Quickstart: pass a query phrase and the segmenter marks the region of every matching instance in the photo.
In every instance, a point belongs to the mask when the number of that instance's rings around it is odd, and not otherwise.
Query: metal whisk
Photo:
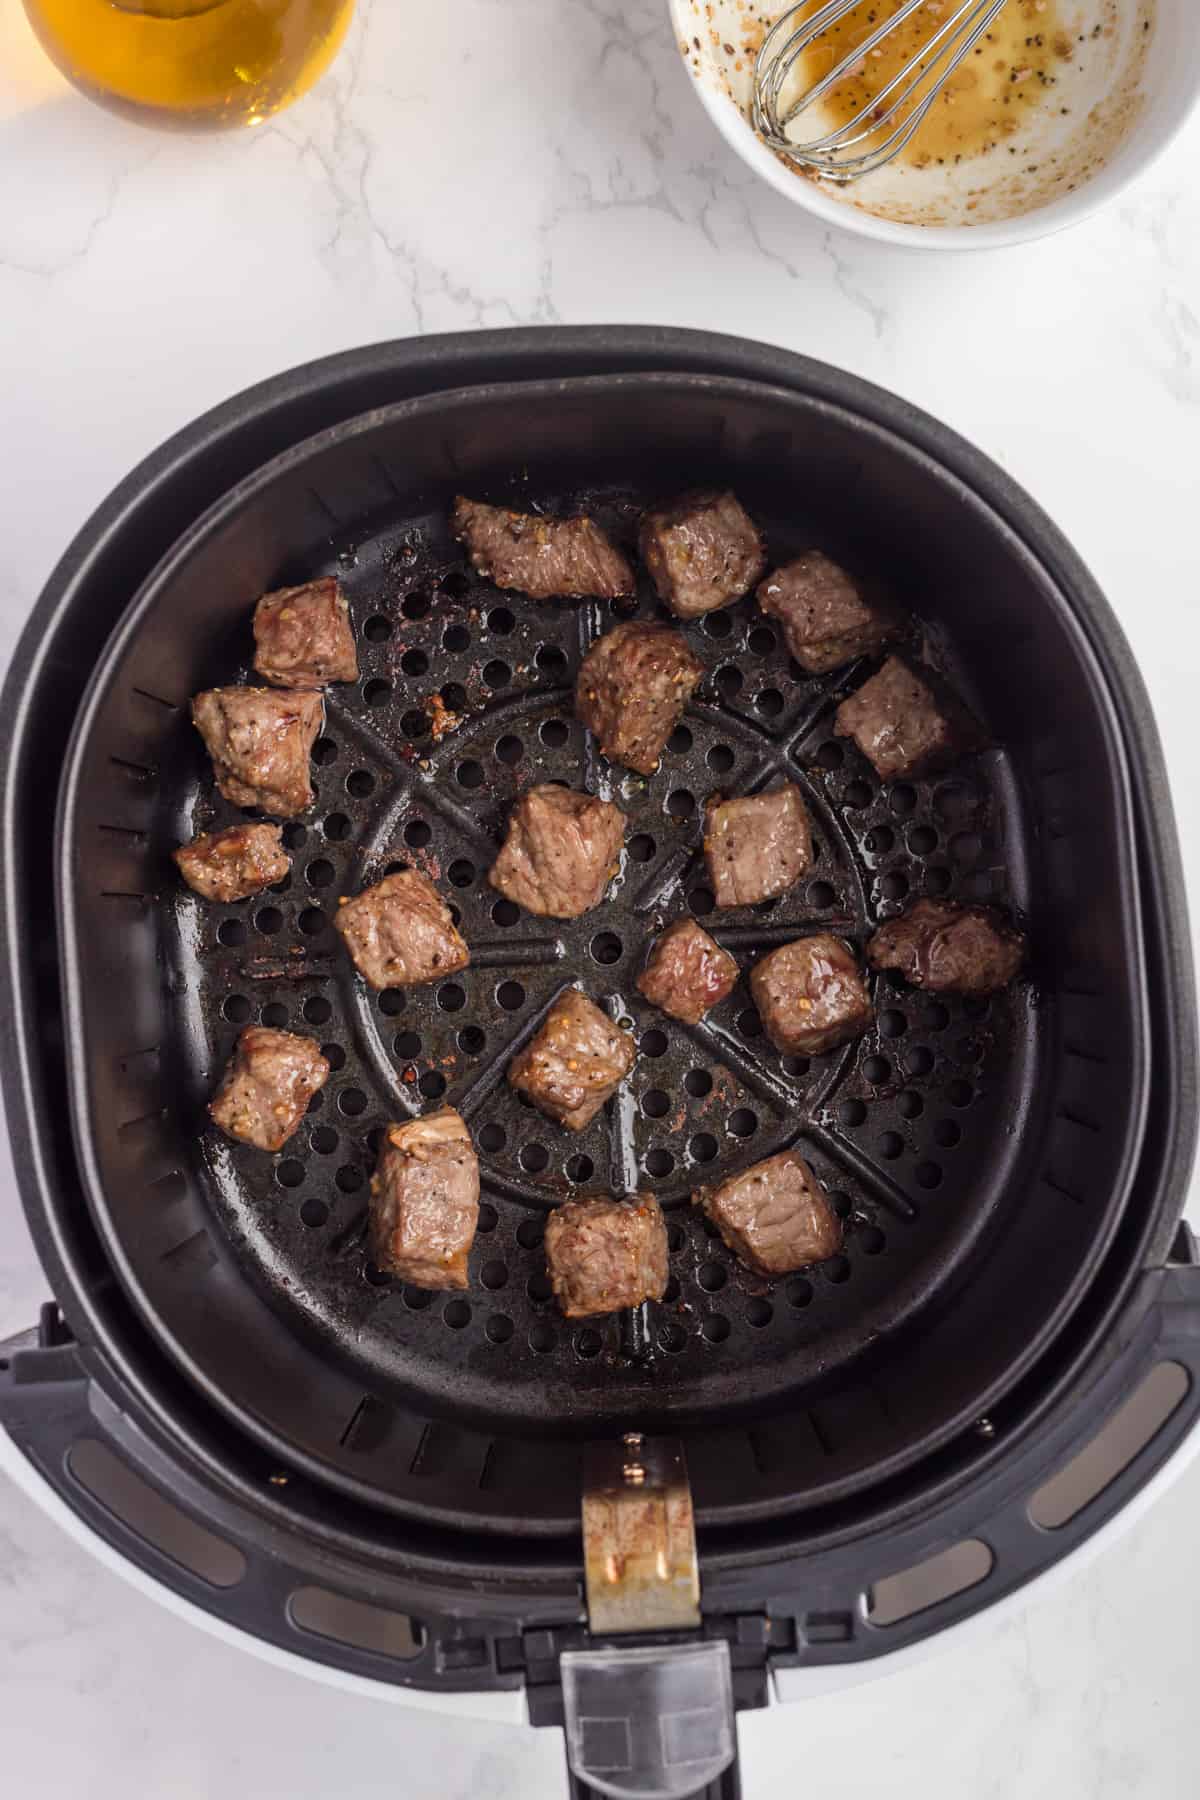
[[[914,136],[951,75],[984,34],[1008,0],[964,0],[862,112],[825,134],[808,140],[787,135],[789,130],[927,1],[909,0],[850,51],[827,74],[796,98],[783,101],[785,84],[802,56],[820,35],[862,4],[864,0],[828,0],[812,11],[814,0],[801,0],[782,14],[766,35],[756,58],[752,119],[756,131],[775,150],[832,183],[848,184],[892,161]]]

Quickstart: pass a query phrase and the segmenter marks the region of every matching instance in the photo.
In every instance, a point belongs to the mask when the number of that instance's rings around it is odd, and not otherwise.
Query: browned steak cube
[[[576,686],[576,711],[581,720],[596,736],[607,759],[647,775],[654,773],[667,742],[703,674],[703,667],[679,633],[662,624],[631,621],[619,624],[593,644],[581,666]]]
[[[230,827],[220,832],[200,835],[173,852],[173,857],[186,883],[198,894],[215,901],[230,903],[260,892],[284,878],[291,868],[291,859],[283,849],[280,827],[270,824],[249,824]]]
[[[636,1052],[632,1035],[617,1028],[600,1008],[576,988],[567,989],[554,1003],[535,1036],[508,1068],[508,1081],[518,1092],[523,1092],[544,1115],[576,1132],[584,1129],[625,1078],[634,1064]]]
[[[465,1289],[468,1285],[468,1258],[478,1224],[480,1183],[478,1161],[467,1126],[457,1110],[445,1106],[431,1115],[388,1127],[370,1185],[369,1230],[372,1257],[377,1267],[423,1289]]]
[[[645,513],[640,530],[639,549],[661,599],[680,618],[694,618],[728,605],[745,595],[761,579],[767,564],[760,532],[731,491],[702,491],[685,494],[670,504]]]
[[[875,597],[868,598],[859,582],[819,551],[809,551],[769,575],[756,589],[760,610],[781,622],[788,653],[807,673],[828,673],[858,656],[874,651],[901,632],[903,622],[899,613],[889,604]]]
[[[636,986],[644,997],[669,1015],[695,1025],[735,988],[739,973],[736,961],[690,918],[671,925],[656,942]]]
[[[450,910],[428,879],[410,868],[388,876],[351,899],[344,899],[333,919],[357,967],[371,987],[379,990],[430,983],[466,967],[470,960],[468,947],[456,928]]]
[[[452,518],[453,534],[465,544],[476,571],[502,588],[520,591],[535,599],[564,598],[612,598],[633,596],[637,585],[631,565],[595,522],[586,516],[552,519],[484,504],[460,496],[455,502]]]
[[[1027,938],[994,909],[923,898],[878,929],[867,945],[867,958],[876,969],[896,971],[907,983],[926,990],[984,994],[999,990],[1016,977],[1026,957]]]
[[[253,1025],[240,1032],[233,1055],[208,1111],[217,1125],[230,1137],[266,1151],[278,1152],[297,1129],[314,1094],[325,1084],[331,1069],[317,1044],[307,1037]]]
[[[792,783],[785,784],[755,796],[725,801],[709,800],[706,817],[704,847],[712,890],[718,907],[725,908],[753,904],[786,892],[809,868],[813,859],[811,822],[799,789]]]
[[[904,660],[893,656],[863,686],[840,705],[834,718],[837,735],[851,737],[884,780],[919,777],[943,770],[961,755],[982,746],[982,731],[968,712],[927,670],[917,670]]]
[[[320,692],[282,692],[266,688],[230,687],[205,691],[192,700],[192,715],[212,758],[218,789],[227,800],[240,807],[257,807],[281,817],[293,817],[310,807],[314,796],[310,776],[310,752],[324,720],[324,703]]]
[[[588,1195],[565,1202],[551,1213],[545,1228],[544,1243],[551,1284],[560,1307],[566,1318],[586,1317],[636,1306],[648,1299],[661,1299],[668,1279],[668,1251],[666,1227],[656,1198],[646,1192],[622,1201],[606,1195]]]
[[[845,942],[825,933],[787,943],[763,957],[755,966],[750,977],[751,990],[766,1032],[783,1054],[818,1055],[863,1033],[873,1018],[863,970]]]
[[[693,1197],[717,1227],[725,1243],[744,1264],[757,1273],[771,1278],[828,1259],[840,1250],[844,1233],[825,1191],[806,1161],[793,1149],[759,1162],[713,1189],[700,1189]]]
[[[510,816],[506,840],[487,878],[492,886],[513,902],[538,915],[559,918],[576,918],[600,903],[616,865],[625,830],[625,816],[614,804],[551,784],[533,786],[519,798]]]
[[[255,670],[270,683],[285,688],[315,689],[332,682],[352,682],[358,679],[357,653],[345,597],[336,578],[324,578],[304,585],[269,592],[258,601],[254,618]]]

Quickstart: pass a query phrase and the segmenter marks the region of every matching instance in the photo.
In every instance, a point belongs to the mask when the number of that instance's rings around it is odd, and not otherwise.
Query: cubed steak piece
[[[960,756],[983,746],[982,729],[959,700],[927,669],[918,669],[894,655],[863,686],[840,705],[835,716],[835,733],[852,738],[884,780],[921,777],[945,769]]]
[[[759,1162],[714,1188],[702,1188],[692,1197],[717,1227],[726,1245],[748,1268],[763,1276],[774,1277],[824,1260],[839,1252],[843,1238],[841,1225],[822,1186],[807,1163],[794,1149]]]
[[[570,1319],[612,1312],[662,1298],[668,1278],[668,1248],[665,1222],[657,1200],[646,1192],[622,1201],[599,1193],[567,1201],[553,1210],[545,1226],[544,1245],[551,1284],[562,1313]]]
[[[858,656],[875,651],[903,630],[903,619],[896,609],[879,598],[867,596],[861,584],[820,551],[808,551],[770,574],[757,588],[757,600],[763,613],[780,621],[789,655],[806,671],[815,675],[831,672]]]
[[[872,1010],[862,968],[845,942],[831,935],[819,934],[786,944],[764,956],[753,968],[750,978],[751,991],[766,1032],[781,1053],[808,1056],[820,1054],[863,1033],[872,1019]]]
[[[503,895],[535,915],[574,919],[599,904],[614,871],[625,832],[625,816],[616,805],[550,783],[530,787],[518,800],[510,816],[506,840],[488,875],[489,883]]]
[[[370,1185],[369,1230],[372,1259],[378,1268],[422,1289],[465,1289],[468,1285],[467,1263],[478,1223],[480,1184],[478,1159],[466,1124],[456,1109],[446,1106],[427,1116],[388,1127]]]
[[[307,1037],[259,1026],[249,1026],[240,1033],[233,1054],[208,1110],[214,1121],[229,1137],[266,1151],[277,1152],[297,1130],[311,1100],[327,1079],[331,1068],[316,1042]]]
[[[470,962],[469,948],[456,928],[450,910],[432,884],[416,870],[406,869],[391,875],[340,904],[333,921],[357,967],[370,986],[378,990],[427,984],[466,967]]]
[[[654,773],[667,742],[703,674],[703,666],[679,633],[662,624],[633,621],[619,624],[595,642],[581,664],[576,690],[576,712],[596,737],[607,759],[646,775]]]
[[[501,588],[519,591],[534,599],[631,597],[637,589],[632,565],[592,519],[583,515],[558,520],[488,505],[460,496],[455,501],[452,517],[453,534],[464,543],[475,570]]]
[[[332,682],[352,682],[358,679],[357,653],[346,600],[336,578],[323,578],[306,584],[274,591],[260,597],[254,615],[255,669],[269,683],[284,688],[316,689]]]
[[[280,827],[265,823],[234,826],[219,832],[200,835],[173,852],[173,858],[189,888],[208,899],[228,904],[251,896],[282,880],[290,870],[291,860],[283,848]]]
[[[690,1024],[698,1024],[709,1010],[729,995],[738,981],[738,964],[695,921],[688,919],[675,922],[658,939],[636,984],[642,996],[669,1015]]]
[[[525,1094],[545,1116],[571,1130],[580,1131],[586,1127],[632,1069],[637,1053],[632,1035],[617,1028],[600,1008],[576,988],[569,988],[554,1002],[536,1035],[509,1065],[508,1081],[514,1089]]]
[[[793,783],[786,783],[755,796],[730,800],[711,799],[707,806],[704,845],[710,880],[717,907],[724,908],[755,904],[786,892],[810,868],[813,859],[811,822],[800,791]]]
[[[759,581],[767,567],[764,546],[759,530],[731,491],[699,491],[685,494],[668,505],[648,511],[643,517],[639,538],[639,550],[661,600],[680,618],[694,618],[728,605],[744,596]]]
[[[1027,938],[996,909],[921,898],[900,915],[881,926],[867,943],[867,958],[875,969],[894,971],[909,984],[925,990],[985,994],[1004,988],[1019,973],[1027,953]]]
[[[266,688],[232,687],[204,691],[192,700],[192,717],[211,755],[216,781],[222,796],[238,807],[257,807],[281,817],[293,817],[308,809],[314,798],[310,775],[310,753],[324,721],[324,703],[321,693],[304,691],[284,692]]]

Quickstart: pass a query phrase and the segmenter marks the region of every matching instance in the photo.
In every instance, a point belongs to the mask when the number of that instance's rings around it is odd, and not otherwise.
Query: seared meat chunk
[[[635,575],[628,561],[593,520],[585,516],[551,519],[484,504],[461,496],[456,499],[452,517],[453,534],[465,544],[475,570],[502,588],[520,591],[534,599],[630,597],[636,592]]]
[[[997,991],[1013,980],[1026,960],[1027,938],[994,909],[930,899],[919,899],[900,916],[881,925],[867,945],[867,958],[876,969],[896,971],[906,982],[925,990],[983,994]]]
[[[269,593],[259,599],[254,616],[255,670],[273,685],[288,688],[315,689],[332,682],[352,682],[358,679],[357,653],[345,597],[336,578],[326,578]]]
[[[258,1026],[249,1026],[240,1033],[232,1056],[209,1109],[212,1119],[230,1137],[271,1153],[280,1150],[297,1129],[313,1096],[327,1080],[331,1067],[311,1038]]]
[[[653,774],[667,742],[703,674],[703,667],[679,633],[662,624],[633,621],[619,624],[591,647],[581,666],[576,687],[576,713],[597,738],[607,759],[646,775]]]
[[[291,859],[283,849],[280,827],[266,823],[233,826],[217,833],[199,835],[172,855],[186,883],[197,893],[211,900],[230,903],[260,892],[284,878],[291,868]]]
[[[561,1310],[567,1318],[586,1317],[636,1306],[648,1299],[661,1299],[668,1279],[667,1232],[659,1204],[652,1194],[643,1193],[622,1201],[599,1193],[567,1201],[552,1212],[545,1227],[544,1242],[550,1279]]]
[[[794,1149],[772,1156],[711,1189],[701,1188],[692,1198],[716,1225],[725,1243],[748,1268],[765,1277],[777,1276],[828,1259],[840,1250],[844,1233],[824,1189],[804,1159]]]
[[[969,751],[982,747],[982,730],[964,706],[926,669],[918,670],[894,655],[863,686],[840,705],[835,716],[835,732],[853,739],[883,779],[914,778],[938,772]]]
[[[509,1066],[508,1081],[518,1092],[523,1092],[544,1115],[576,1132],[585,1128],[631,1070],[636,1054],[633,1036],[617,1028],[600,1008],[576,988],[569,988],[554,1003],[534,1038]]]
[[[811,821],[798,787],[787,783],[754,796],[726,801],[711,799],[707,809],[704,846],[710,880],[717,906],[723,908],[753,904],[786,892],[812,865]]]
[[[788,651],[804,670],[815,675],[830,672],[856,657],[875,650],[898,634],[902,627],[901,615],[882,599],[868,598],[861,585],[820,551],[808,551],[771,574],[757,588],[757,600],[763,613],[780,621]]]
[[[764,956],[751,971],[750,987],[765,1030],[783,1054],[818,1055],[864,1032],[873,1017],[863,971],[845,942],[825,933],[790,942]]]
[[[664,1012],[687,1023],[696,1024],[733,990],[738,978],[738,964],[694,921],[686,918],[671,925],[657,941],[636,984],[640,994]]]
[[[410,868],[389,876],[350,899],[343,899],[333,920],[358,969],[372,988],[379,989],[427,984],[466,967],[470,960],[468,947],[454,925],[451,912],[431,883],[420,873]]]
[[[686,494],[667,505],[645,513],[640,530],[639,549],[661,600],[680,618],[694,618],[725,606],[744,596],[761,578],[767,565],[761,534],[732,492],[699,491]]]
[[[468,1285],[467,1262],[478,1224],[480,1183],[478,1161],[467,1126],[455,1108],[444,1107],[425,1117],[388,1127],[370,1185],[369,1232],[373,1260],[377,1267],[423,1289],[465,1289]]]
[[[324,705],[321,693],[304,691],[282,692],[267,688],[229,687],[199,693],[192,701],[192,717],[210,752],[219,792],[235,806],[255,807],[282,817],[292,817],[306,810],[313,802],[309,763],[312,746],[324,722]]]
[[[618,806],[550,783],[531,787],[519,799],[511,812],[506,840],[488,876],[489,883],[510,900],[536,915],[574,919],[599,904],[614,868],[624,836],[625,818]]]

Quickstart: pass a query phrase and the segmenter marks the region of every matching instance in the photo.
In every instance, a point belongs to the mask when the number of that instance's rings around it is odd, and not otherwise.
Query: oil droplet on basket
[[[1061,28],[1056,0],[1009,0],[939,93],[930,110],[900,155],[914,167],[952,164],[993,149],[1018,133],[1032,111],[1055,102],[1058,68],[1073,55],[1074,40]],[[827,130],[859,120],[867,134],[855,148],[861,153],[873,149],[909,119],[922,91],[884,123],[883,116],[898,100],[903,82],[891,94],[888,87],[923,50],[936,55],[936,35],[959,10],[959,0],[928,0],[870,51],[819,102],[822,126]],[[785,89],[785,99],[812,87],[900,10],[907,0],[872,0],[858,6],[821,35],[805,53]],[[819,134],[799,119],[791,134],[805,139]]]

